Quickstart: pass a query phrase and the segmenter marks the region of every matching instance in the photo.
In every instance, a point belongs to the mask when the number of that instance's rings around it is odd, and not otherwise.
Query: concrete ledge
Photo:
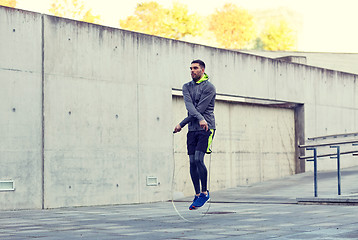
[[[317,197],[313,198],[298,198],[296,199],[298,204],[307,204],[328,205],[358,205],[358,198],[356,197],[344,197],[326,198],[322,198]]]

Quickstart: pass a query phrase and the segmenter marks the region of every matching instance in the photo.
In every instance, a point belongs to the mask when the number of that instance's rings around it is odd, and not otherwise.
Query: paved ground
[[[336,176],[334,172],[319,173],[318,193],[322,200],[318,205],[297,204],[296,198],[313,198],[313,186],[312,173],[306,173],[247,187],[241,187],[212,193],[212,201],[204,206],[200,211],[190,211],[186,210],[189,204],[185,202],[166,202],[148,204],[93,207],[68,208],[45,210],[0,211],[0,239],[147,239],[283,239],[358,239],[358,206],[334,205],[327,205],[324,199],[331,198],[343,199],[347,198],[354,199],[358,190],[358,167],[343,170],[342,175],[342,197],[336,197],[337,189]]]

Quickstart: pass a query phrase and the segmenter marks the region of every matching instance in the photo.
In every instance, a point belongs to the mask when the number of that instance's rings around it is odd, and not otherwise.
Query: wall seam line
[[[44,16],[42,13],[41,18],[41,25],[42,23],[41,29],[41,33],[42,37],[41,42],[42,46],[41,51],[42,51],[41,56],[42,60],[41,67],[41,78],[42,95],[41,99],[42,111],[42,117],[41,122],[42,128],[41,139],[42,137],[41,156],[41,174],[42,194],[41,198],[42,198],[41,208],[44,209],[45,205],[45,188],[44,183],[45,185],[44,172],[44,157],[45,159],[44,152],[44,127],[45,129],[44,122],[44,114],[45,116],[44,109]]]
[[[141,203],[141,184],[140,167],[140,159],[141,155],[140,146],[141,141],[140,140],[140,116],[139,118],[140,110],[140,102],[139,95],[140,87],[138,82],[137,85],[137,132],[138,150],[137,163],[138,171],[137,169],[138,179],[138,202]]]

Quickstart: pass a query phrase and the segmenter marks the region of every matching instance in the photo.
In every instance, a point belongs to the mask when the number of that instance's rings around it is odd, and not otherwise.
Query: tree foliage
[[[159,35],[164,27],[164,22],[162,21],[165,17],[165,10],[162,6],[155,2],[148,2],[146,3],[141,3],[137,4],[137,6],[135,10],[134,15],[128,17],[124,20],[120,20],[120,26],[125,29],[142,32],[148,34]]]
[[[286,21],[282,20],[281,19],[278,23],[270,22],[267,23],[260,37],[262,41],[263,45],[263,49],[272,51],[289,50],[294,50],[296,43],[295,35],[293,30],[289,27]]]
[[[210,31],[213,31],[215,35],[217,41],[222,47],[229,48],[241,49],[247,47],[250,42],[255,38],[255,28],[253,16],[244,9],[242,9],[231,3],[226,3],[221,9],[217,9],[210,17]]]
[[[167,27],[167,35],[169,38],[180,39],[188,35],[196,36],[201,34],[201,30],[200,28],[201,24],[200,17],[195,14],[189,14],[187,6],[177,2],[173,4],[173,8],[167,12],[168,16],[168,21],[166,25]]]
[[[173,5],[172,9],[166,9],[156,2],[152,2],[138,3],[133,16],[128,17],[124,20],[120,20],[120,27],[129,30],[136,31],[148,34],[177,39],[181,39],[187,35],[191,35],[195,36],[201,34],[200,29],[201,24],[200,19],[196,14],[190,14],[186,5],[175,2]]]
[[[216,9],[214,13],[205,18],[197,15],[189,13],[187,5],[182,4],[177,1],[173,3],[172,8],[168,9],[154,1],[137,4],[134,14],[123,20],[119,20],[120,27],[125,29],[169,38],[186,40],[191,39],[198,43],[207,44],[213,46],[235,49],[243,49],[247,48],[273,51],[278,50],[294,50],[296,43],[296,34],[286,21],[278,18],[282,14],[282,9],[276,10],[265,10],[265,12],[249,13],[248,11],[230,3],[224,4],[223,7]],[[83,0],[51,0],[52,2],[49,12],[56,16],[69,18],[94,23],[100,23],[100,16],[92,14],[92,9],[86,7]],[[16,0],[0,0],[0,5],[10,6],[14,7],[16,4]],[[258,23],[258,29],[256,29],[255,23]],[[268,17],[272,21],[267,21]],[[285,15],[291,16],[291,13]]]
[[[93,23],[100,23],[100,16],[98,15],[93,15],[92,10],[93,9],[90,9],[86,8],[84,2],[80,0],[52,0],[51,8],[48,11],[56,16],[69,18],[82,21]]]
[[[3,6],[15,8],[17,3],[17,1],[15,0],[0,0],[0,5]]]
[[[258,50],[264,50],[264,45],[262,39],[259,37],[258,37],[254,40],[253,45],[253,49]]]

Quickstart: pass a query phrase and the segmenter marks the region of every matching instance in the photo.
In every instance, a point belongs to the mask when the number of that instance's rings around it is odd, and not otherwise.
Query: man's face
[[[199,79],[200,80],[204,73],[204,69],[200,67],[201,66],[197,63],[192,63],[190,68],[191,72],[191,76],[192,78],[196,83]]]

